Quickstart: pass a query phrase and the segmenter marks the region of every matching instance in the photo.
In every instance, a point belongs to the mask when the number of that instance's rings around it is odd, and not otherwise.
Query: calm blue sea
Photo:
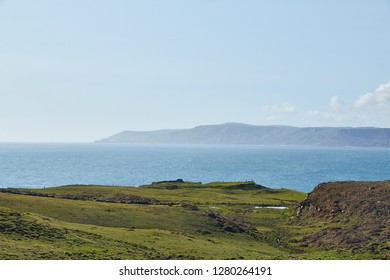
[[[308,192],[320,182],[344,180],[390,180],[390,149],[382,148],[339,148],[295,147],[243,146],[160,145],[100,144],[28,144],[0,143],[0,187],[21,187],[36,188],[56,186],[68,184],[90,184],[136,186],[162,180],[182,179],[197,182],[253,180],[259,184],[275,188],[289,188]]]

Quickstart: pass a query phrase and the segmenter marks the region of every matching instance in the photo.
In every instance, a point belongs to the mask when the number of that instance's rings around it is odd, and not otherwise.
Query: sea
[[[333,147],[271,146],[193,145],[151,145],[129,144],[67,143],[0,143],[0,187],[33,188],[42,188],[73,184],[131,186],[139,186],[158,181],[179,179],[204,183],[218,181],[254,181],[261,185],[272,188],[287,188],[305,192],[309,192],[317,185],[322,182],[358,180],[390,180],[390,148]]]

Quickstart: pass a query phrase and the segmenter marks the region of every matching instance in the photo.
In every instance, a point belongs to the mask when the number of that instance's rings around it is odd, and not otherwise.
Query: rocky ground
[[[314,188],[300,204],[296,211],[296,216],[302,220],[322,220],[329,225],[316,233],[305,236],[304,241],[310,246],[318,246],[326,248],[332,248],[359,249],[368,246],[374,252],[379,249],[390,250],[389,244],[390,238],[390,181],[372,182],[357,182],[348,181],[344,182],[323,183]]]

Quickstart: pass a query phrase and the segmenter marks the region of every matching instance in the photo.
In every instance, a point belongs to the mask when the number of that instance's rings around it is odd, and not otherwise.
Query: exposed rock
[[[240,233],[244,232],[249,233],[255,230],[255,228],[250,224],[236,219],[234,216],[223,213],[216,212],[210,211],[211,212],[207,212],[207,216],[217,221],[217,225],[223,228],[226,232]]]
[[[199,210],[199,207],[188,203],[181,203],[181,205],[182,207],[190,210],[197,211]]]
[[[296,216],[304,222],[317,221],[324,221],[330,225],[317,233],[306,236],[303,240],[308,244],[330,248],[358,248],[365,245],[377,242],[377,243],[390,242],[390,181],[376,182],[360,182],[348,181],[346,182],[323,183],[314,188],[300,204],[296,211]]]
[[[357,216],[375,218],[379,218],[383,216],[389,217],[390,213],[390,181],[376,182],[363,182],[345,181],[347,182],[322,183],[315,187],[313,191],[308,194],[304,201],[301,202],[296,212],[297,216],[300,216],[305,213],[306,215],[318,217],[334,217],[341,213],[345,216]]]

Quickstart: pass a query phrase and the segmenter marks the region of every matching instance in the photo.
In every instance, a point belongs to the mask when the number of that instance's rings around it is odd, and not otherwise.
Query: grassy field
[[[356,249],[352,247],[328,248],[319,245],[311,246],[308,237],[319,233],[326,228],[334,225],[332,221],[310,217],[303,219],[295,215],[296,209],[305,197],[305,193],[284,189],[273,189],[265,188],[252,182],[241,182],[229,183],[217,182],[206,184],[176,181],[166,181],[136,188],[132,187],[88,186],[68,186],[40,189],[2,189],[0,193],[0,259],[364,259],[389,258],[385,244],[377,245],[375,254],[368,246]],[[268,206],[283,206],[282,210]]]

